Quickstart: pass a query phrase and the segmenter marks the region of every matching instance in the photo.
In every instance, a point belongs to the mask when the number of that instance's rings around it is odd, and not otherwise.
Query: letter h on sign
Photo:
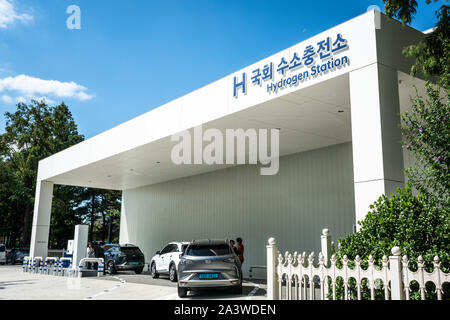
[[[242,91],[245,95],[246,93],[246,73],[243,73],[242,76],[242,80],[241,82],[237,82],[237,77],[234,77],[233,84],[233,95],[236,99],[237,97],[237,90],[241,87],[242,87]]]

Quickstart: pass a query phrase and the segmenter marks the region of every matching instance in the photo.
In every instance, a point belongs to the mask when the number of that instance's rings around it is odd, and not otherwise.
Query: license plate
[[[214,273],[212,274],[199,274],[199,279],[217,279],[219,278],[219,274],[218,273]]]
[[[137,262],[129,262],[130,265],[136,265],[139,263]]]

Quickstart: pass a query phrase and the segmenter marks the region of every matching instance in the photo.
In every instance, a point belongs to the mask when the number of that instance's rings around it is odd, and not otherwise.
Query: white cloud
[[[0,92],[7,91],[15,91],[25,98],[36,97],[40,95],[47,99],[48,103],[52,99],[46,97],[48,96],[58,98],[71,98],[83,101],[91,99],[95,96],[86,93],[87,88],[74,82],[63,82],[55,80],[46,80],[25,75],[17,75],[19,76],[12,77],[0,78]]]
[[[21,14],[17,13],[13,3],[9,0],[0,0],[0,29],[6,29],[16,21],[18,21],[22,23],[27,23],[33,21],[34,18],[31,15],[24,13]]]
[[[7,95],[3,95],[1,98],[1,99],[4,103],[8,104],[12,103],[13,99],[9,96]]]

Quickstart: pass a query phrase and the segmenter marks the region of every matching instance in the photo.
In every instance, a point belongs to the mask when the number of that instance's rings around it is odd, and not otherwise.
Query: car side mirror
[[[159,255],[162,253],[158,250],[157,252],[156,250],[156,254]]]

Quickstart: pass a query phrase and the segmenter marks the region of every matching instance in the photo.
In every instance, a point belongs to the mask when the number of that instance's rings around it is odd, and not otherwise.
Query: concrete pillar
[[[396,192],[396,187],[404,187],[403,160],[403,154],[401,145],[400,118],[399,95],[397,71],[393,69],[380,64],[372,64],[372,65],[353,71],[349,74],[350,86],[351,114],[355,203],[356,222],[362,220],[370,209],[369,206],[383,194],[390,195]]]
[[[52,202],[53,194],[53,183],[51,182],[38,180],[36,186],[33,221],[30,248],[30,257],[41,257],[45,258],[47,256],[48,248],[48,243]]]
[[[80,260],[86,257],[87,253],[88,231],[88,225],[76,225],[75,227],[74,242],[73,254],[72,263],[73,269],[76,270],[78,269]]]

